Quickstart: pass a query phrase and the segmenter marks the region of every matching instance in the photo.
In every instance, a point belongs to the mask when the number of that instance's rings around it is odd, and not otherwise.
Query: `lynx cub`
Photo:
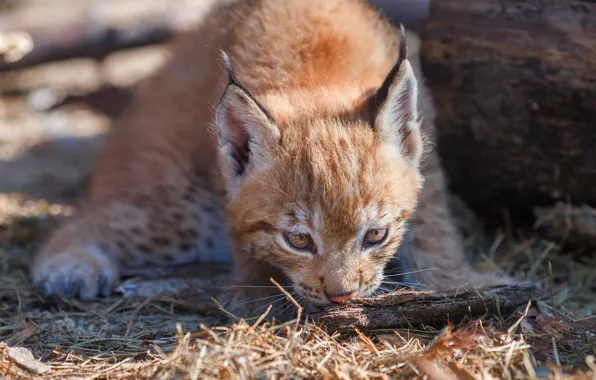
[[[408,228],[412,233],[395,258],[403,271],[420,271],[405,277],[407,281],[419,282],[431,288],[502,283],[510,281],[491,274],[478,274],[464,261],[461,244],[446,206],[445,184],[437,156],[433,153],[426,155],[423,142],[432,137],[433,110],[406,54],[404,31],[395,28],[364,0],[252,0],[218,2],[196,31],[177,39],[169,64],[143,85],[134,104],[115,126],[98,161],[85,201],[77,217],[59,229],[35,258],[31,268],[35,283],[47,291],[86,299],[110,294],[118,283],[122,268],[189,263],[197,261],[234,261],[237,286],[231,306],[243,312],[239,299],[269,292],[270,276],[291,287],[304,304],[314,308],[346,303],[354,298],[373,294],[383,284],[386,267],[397,252]]]

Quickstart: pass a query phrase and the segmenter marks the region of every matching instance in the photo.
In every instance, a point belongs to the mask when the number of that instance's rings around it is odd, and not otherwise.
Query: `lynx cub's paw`
[[[48,254],[38,257],[32,268],[32,276],[35,284],[49,294],[58,294],[65,297],[78,297],[82,299],[92,299],[100,295],[109,296],[119,281],[119,270],[117,265],[96,246],[87,246],[75,251],[74,250],[52,254]]]

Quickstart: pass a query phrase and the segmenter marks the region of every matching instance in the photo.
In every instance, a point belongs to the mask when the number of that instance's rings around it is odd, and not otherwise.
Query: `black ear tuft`
[[[403,24],[400,24],[400,42],[398,62],[402,62],[407,59],[407,38],[405,30]]]
[[[215,123],[218,140],[218,147],[223,166],[226,183],[229,196],[233,196],[244,179],[248,176],[249,172],[263,168],[271,163],[271,155],[280,138],[280,132],[269,113],[247,89],[241,85],[233,70],[230,56],[224,51],[220,49],[220,55],[227,72],[229,82],[220,101],[216,111]]]
[[[228,53],[222,49],[220,49],[220,56],[225,66],[228,78],[228,87],[226,90],[231,86],[238,88],[246,96],[259,107],[261,111],[265,114],[270,121],[273,122],[273,119],[267,109],[255,98],[251,92],[244,87],[238,79],[234,72],[232,64],[231,59]]]
[[[366,110],[376,131],[385,141],[393,143],[397,146],[401,155],[411,163],[412,167],[418,167],[423,149],[420,128],[420,120],[418,111],[418,81],[411,65],[407,58],[406,33],[402,24],[399,30],[399,41],[397,62],[396,62],[378,90],[369,99]]]
[[[389,92],[391,85],[394,83],[402,65],[407,59],[407,38],[404,26],[400,23],[399,34],[400,32],[399,41],[399,50],[398,57],[397,61],[385,79],[382,85],[373,97],[372,100],[372,105],[373,109],[377,109],[386,102]]]
[[[228,77],[228,84],[232,84],[237,86],[243,88],[240,84],[235,75],[233,69],[231,60],[227,52],[222,49],[220,49],[220,56],[222,60],[224,63]]]

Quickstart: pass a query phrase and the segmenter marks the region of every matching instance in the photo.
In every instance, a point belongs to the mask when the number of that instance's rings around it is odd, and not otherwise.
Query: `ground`
[[[189,279],[189,273],[202,275],[193,268],[174,273],[131,273],[115,297],[86,302],[48,297],[32,286],[26,269],[32,255],[55,225],[75,211],[98,148],[111,123],[128,101],[135,84],[158,67],[165,57],[161,45],[111,54],[102,61],[86,59],[52,63],[18,71],[0,73],[0,375],[9,378],[222,378],[405,378],[417,377],[446,378],[496,378],[555,377],[563,373],[586,379],[596,372],[596,254],[588,248],[563,248],[530,229],[520,229],[503,218],[503,228],[482,237],[477,228],[467,228],[472,254],[480,266],[507,272],[521,280],[541,281],[552,296],[512,315],[487,316],[482,320],[467,321],[439,330],[427,326],[387,331],[352,332],[330,335],[317,325],[292,322],[280,325],[268,320],[225,322],[207,290],[226,285],[215,275],[198,284]]]

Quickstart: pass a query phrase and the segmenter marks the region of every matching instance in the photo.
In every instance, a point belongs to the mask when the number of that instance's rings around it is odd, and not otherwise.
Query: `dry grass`
[[[17,188],[35,198],[58,199],[84,181],[108,120],[86,107],[34,112],[27,96],[40,88],[70,95],[91,92],[108,85],[125,88],[139,76],[140,64],[148,65],[147,73],[160,62],[161,52],[150,53],[131,65],[130,57],[105,63],[104,71],[115,83],[100,83],[95,62],[76,62],[52,64],[15,74],[0,75],[3,91],[23,92],[21,98],[0,97],[0,378],[187,379],[337,378],[342,379],[379,378],[430,378],[434,379],[513,378],[596,378],[596,256],[594,251],[561,249],[555,242],[542,240],[533,233],[522,235],[509,228],[494,237],[492,247],[487,250],[485,266],[510,273],[520,279],[543,282],[551,291],[551,297],[523,313],[507,316],[489,316],[481,321],[465,321],[441,331],[426,326],[386,331],[351,332],[340,335],[330,335],[318,326],[294,321],[279,325],[264,317],[256,321],[229,323],[213,312],[215,305],[209,298],[209,290],[197,295],[186,290],[176,295],[142,297],[120,296],[87,302],[48,297],[31,285],[26,269],[32,253],[59,219],[73,211],[70,207],[4,194]],[[78,137],[79,145],[55,144],[49,135],[57,121],[72,129],[69,134]]]
[[[506,239],[497,239],[490,256],[503,268],[524,279],[539,280],[552,285],[552,297],[524,315],[490,317],[439,331],[431,328],[364,332],[330,335],[316,325],[293,321],[280,325],[270,321],[264,316],[257,321],[238,321],[232,325],[212,314],[200,314],[205,308],[197,298],[134,298],[116,297],[87,302],[48,298],[31,286],[25,268],[31,254],[57,216],[70,213],[70,208],[29,201],[22,197],[1,196],[0,201],[1,274],[0,283],[0,350],[0,374],[8,378],[88,378],[159,379],[182,378],[196,379],[227,378],[342,378],[494,378],[559,377],[565,374],[571,378],[590,378],[596,369],[592,356],[596,349],[595,325],[591,319],[596,309],[593,281],[594,263],[580,263],[589,256],[577,252],[574,258],[551,243],[530,238],[511,243]],[[45,365],[25,356],[15,347],[25,347]]]

